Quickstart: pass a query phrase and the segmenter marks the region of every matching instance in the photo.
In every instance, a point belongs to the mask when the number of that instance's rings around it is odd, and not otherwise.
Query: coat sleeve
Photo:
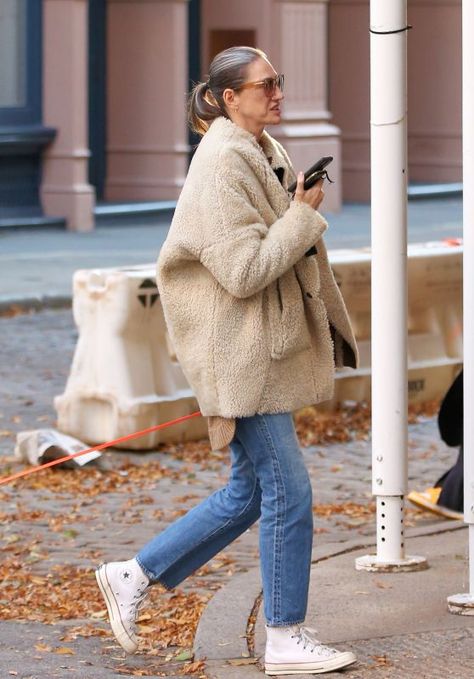
[[[247,187],[237,172],[233,172],[232,164],[228,158],[224,168],[216,168],[215,179],[215,208],[210,214],[210,222],[206,226],[207,235],[200,253],[200,261],[229,293],[238,298],[246,298],[262,290],[292,267],[321,236],[327,228],[327,223],[321,215],[305,203],[293,201],[284,215],[268,227],[250,199]]]

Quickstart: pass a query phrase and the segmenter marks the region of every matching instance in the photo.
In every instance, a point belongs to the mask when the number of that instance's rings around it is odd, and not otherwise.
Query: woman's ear
[[[236,99],[236,94],[234,90],[230,88],[226,88],[223,92],[222,96],[225,104],[228,109],[232,110],[236,105],[237,104]]]

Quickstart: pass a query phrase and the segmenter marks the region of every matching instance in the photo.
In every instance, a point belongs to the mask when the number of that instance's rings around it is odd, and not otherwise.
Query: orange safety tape
[[[193,413],[162,424],[153,426],[143,430],[91,447],[35,467],[27,469],[4,478],[0,478],[0,485],[10,482],[22,477],[29,475],[46,468],[50,467],[91,452],[103,450],[123,442],[134,439],[139,437],[201,415],[200,410]]]

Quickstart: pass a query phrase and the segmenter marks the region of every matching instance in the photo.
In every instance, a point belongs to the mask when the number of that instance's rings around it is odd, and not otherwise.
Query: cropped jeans
[[[269,626],[284,626],[303,622],[306,614],[313,534],[312,495],[311,486],[290,413],[271,415],[259,415],[237,419],[235,435],[230,445],[232,463],[229,481],[225,487],[215,492],[155,537],[141,549],[136,558],[151,582],[158,582],[170,589],[177,585],[245,531],[260,517],[259,535],[260,557],[265,617]]]

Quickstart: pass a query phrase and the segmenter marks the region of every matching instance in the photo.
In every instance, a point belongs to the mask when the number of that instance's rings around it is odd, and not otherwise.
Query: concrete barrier
[[[155,279],[155,266],[150,265],[126,268],[76,271],[73,283],[73,312],[79,335],[71,369],[64,393],[55,399],[59,430],[92,444],[114,439],[133,432],[171,420],[198,410],[198,405],[170,348],[163,314]],[[207,435],[207,421],[203,417],[194,419],[147,435],[122,445],[128,449],[152,449],[160,443],[200,439]]]
[[[408,378],[407,386],[410,402],[415,403],[439,398],[446,392],[462,362],[462,245],[456,243],[433,242],[420,244],[409,244],[408,249]],[[370,258],[370,249],[355,250],[334,250],[329,253],[330,262],[349,311],[360,351],[361,362],[359,370],[342,370],[337,373],[335,397],[329,405],[346,400],[370,400],[371,310],[370,287],[371,283]]]
[[[186,381],[169,341],[155,280],[155,267],[149,266],[77,271],[74,277],[73,313],[80,333],[69,377],[64,393],[55,399],[59,430],[91,443],[99,443],[188,414],[199,408]],[[408,392],[411,403],[439,398],[446,392],[462,362],[462,246],[438,242],[408,246],[409,299],[408,304]],[[370,250],[334,250],[329,253],[331,265],[348,308],[360,350],[361,364],[357,371],[346,369],[337,372],[335,396],[325,407],[331,409],[337,402],[370,400]],[[194,440],[207,436],[206,419],[197,418],[127,443],[124,447],[137,450],[154,448],[158,443]]]

